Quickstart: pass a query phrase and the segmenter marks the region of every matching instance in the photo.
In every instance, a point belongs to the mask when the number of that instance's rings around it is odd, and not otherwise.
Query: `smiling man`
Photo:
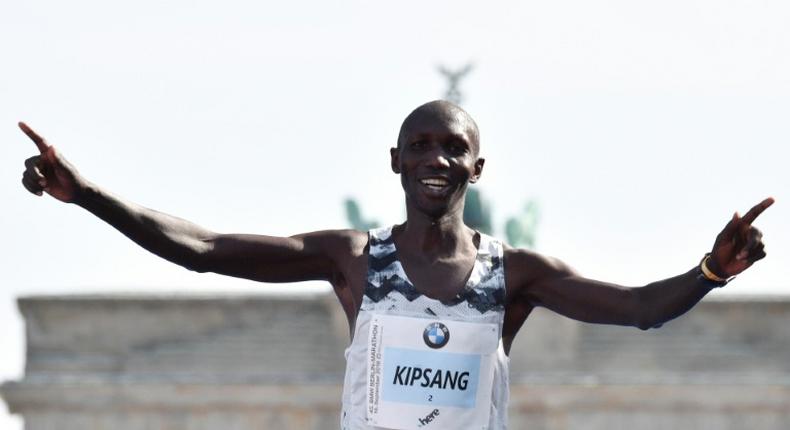
[[[736,212],[715,240],[711,252],[684,274],[632,288],[584,278],[559,261],[522,249],[514,249],[465,225],[462,217],[467,186],[479,180],[484,168],[477,125],[463,109],[446,101],[433,101],[416,108],[402,124],[396,147],[391,149],[391,169],[400,176],[406,199],[407,219],[403,224],[363,232],[352,230],[319,231],[287,237],[215,233],[187,221],[128,202],[88,181],[41,137],[22,122],[19,127],[36,143],[40,154],[26,160],[22,183],[29,192],[82,206],[152,253],[193,271],[217,273],[265,282],[330,281],[348,319],[352,340],[348,348],[341,423],[342,429],[413,429],[506,428],[508,389],[508,354],[514,337],[536,305],[580,321],[633,326],[642,329],[654,328],[686,312],[714,288],[721,286],[765,256],[760,232],[750,224],[774,201],[769,197],[740,217]]]

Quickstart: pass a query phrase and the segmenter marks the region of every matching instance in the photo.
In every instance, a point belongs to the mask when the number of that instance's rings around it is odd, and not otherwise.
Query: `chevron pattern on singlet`
[[[378,303],[394,292],[411,302],[423,295],[408,281],[398,258],[393,238],[390,234],[382,238],[371,235],[369,243],[368,275],[364,296],[374,303]],[[448,302],[441,302],[446,306],[457,306],[467,302],[469,308],[475,309],[481,314],[494,310],[503,310],[505,300],[505,291],[501,284],[504,280],[496,278],[502,273],[502,261],[498,255],[492,255],[481,263],[485,265],[481,278],[472,285],[467,284],[464,290]]]

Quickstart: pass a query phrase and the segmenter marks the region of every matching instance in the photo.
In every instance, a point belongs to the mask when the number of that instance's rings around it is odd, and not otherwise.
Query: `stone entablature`
[[[295,296],[65,296],[21,298],[18,303],[26,323],[28,347],[25,378],[2,385],[2,394],[12,412],[24,415],[27,429],[122,429],[145,428],[197,429],[336,429],[348,331],[341,309],[331,294]],[[653,331],[578,323],[539,309],[529,319],[511,351],[511,429],[600,429],[609,428],[790,429],[790,299],[775,297],[707,298],[690,313]]]

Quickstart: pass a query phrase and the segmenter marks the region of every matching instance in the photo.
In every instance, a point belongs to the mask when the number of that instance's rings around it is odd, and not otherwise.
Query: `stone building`
[[[18,301],[27,329],[27,361],[23,380],[4,382],[0,391],[11,412],[24,416],[26,429],[171,429],[175,430],[222,429],[337,429],[345,349],[349,333],[341,310],[331,295],[275,296],[68,296],[23,298]],[[597,429],[789,429],[790,419],[790,298],[708,298],[690,313],[658,329],[645,332],[636,329],[576,323],[538,308],[523,329],[511,352],[511,428],[536,430]]]

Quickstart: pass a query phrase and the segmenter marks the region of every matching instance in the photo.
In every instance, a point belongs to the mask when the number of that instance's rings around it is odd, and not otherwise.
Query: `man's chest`
[[[445,259],[432,259],[421,258],[406,254],[400,256],[400,263],[407,282],[412,285],[417,292],[430,298],[442,301],[450,301],[463,292],[468,286],[471,274],[474,269],[476,255],[472,252]]]

